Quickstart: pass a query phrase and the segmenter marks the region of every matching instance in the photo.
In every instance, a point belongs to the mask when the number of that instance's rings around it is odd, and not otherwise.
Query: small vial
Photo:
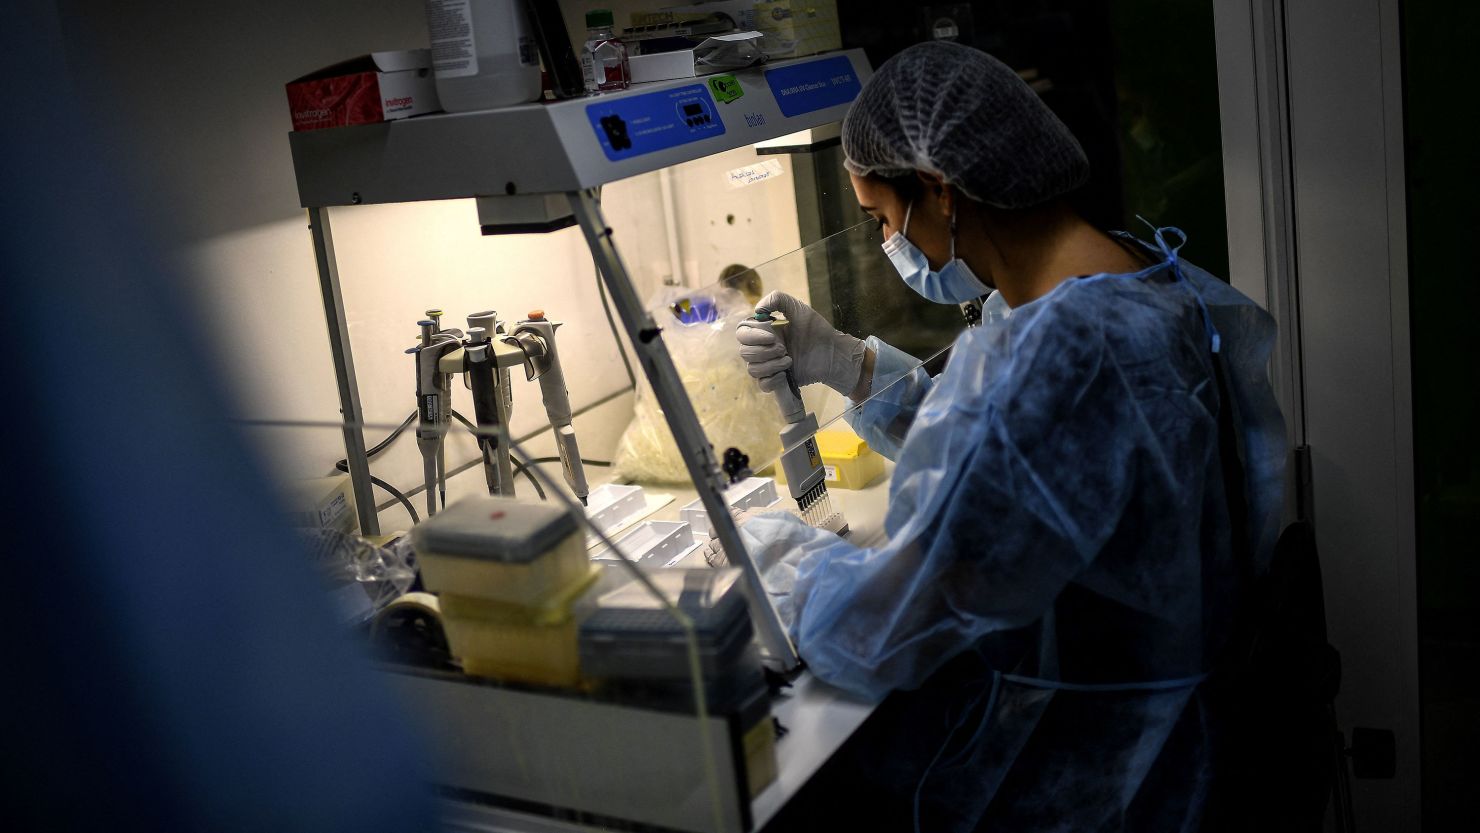
[[[630,85],[630,75],[627,50],[625,44],[615,36],[613,12],[605,9],[595,9],[586,13],[587,38],[582,51],[581,60],[587,92],[627,89]]]

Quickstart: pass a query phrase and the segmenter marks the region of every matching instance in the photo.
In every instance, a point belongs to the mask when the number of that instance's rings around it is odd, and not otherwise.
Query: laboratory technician
[[[778,334],[744,325],[736,332],[751,373],[769,390],[790,373],[798,384],[822,383],[865,404],[849,417],[854,429],[895,462],[883,546],[864,549],[781,514],[745,519],[741,530],[811,671],[824,680],[871,699],[889,697],[844,754],[848,795],[826,807],[833,830],[1198,830],[1216,768],[1219,719],[1208,683],[1253,581],[1269,564],[1281,512],[1286,437],[1265,368],[1276,330],[1270,316],[1232,288],[1179,257],[1182,233],[1169,227],[1151,231],[1148,242],[1098,230],[1076,215],[1064,197],[1088,180],[1088,161],[1076,140],[1011,68],[975,49],[938,41],[909,48],[884,64],[861,93],[843,124],[843,148],[861,208],[882,226],[885,251],[905,282],[931,301],[952,304],[990,294],[983,323],[958,337],[944,371],[932,380],[912,358],[879,341],[839,333],[799,300],[773,292],[756,309],[783,312],[793,323]]]

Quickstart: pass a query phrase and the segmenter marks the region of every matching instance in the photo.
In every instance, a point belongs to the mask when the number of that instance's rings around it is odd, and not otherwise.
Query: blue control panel
[[[766,80],[783,116],[789,118],[851,102],[855,99],[862,88],[848,56],[838,56],[827,60],[813,61],[765,71]]]
[[[725,134],[725,128],[710,92],[705,84],[695,84],[675,89],[634,96],[613,97],[608,101],[596,101],[586,107],[587,116],[608,159],[618,161]]]

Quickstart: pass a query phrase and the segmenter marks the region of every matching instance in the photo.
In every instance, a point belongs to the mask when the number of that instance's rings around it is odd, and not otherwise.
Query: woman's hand
[[[800,300],[781,292],[771,292],[756,305],[756,313],[782,312],[789,324],[777,330],[749,320],[740,323],[736,334],[741,346],[740,352],[750,374],[759,380],[761,389],[769,393],[786,384],[784,374],[789,370],[797,386],[821,383],[846,396],[851,396],[862,386],[866,349],[863,341],[836,330],[814,310]]]
[[[713,525],[711,525],[710,537],[706,543],[703,552],[706,563],[712,568],[721,568],[729,566],[729,561],[719,540],[715,535]],[[748,509],[740,509],[732,508],[730,511],[738,531],[755,513]]]

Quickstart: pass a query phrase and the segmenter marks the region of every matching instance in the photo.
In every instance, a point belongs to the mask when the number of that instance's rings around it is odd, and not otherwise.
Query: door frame
[[[1336,709],[1343,730],[1357,725],[1391,729],[1397,738],[1397,777],[1352,783],[1358,822],[1365,829],[1420,830],[1417,584],[1401,36],[1398,0],[1214,0],[1215,24],[1232,283],[1275,315],[1281,330],[1270,372],[1293,446],[1308,445],[1308,482],[1292,482],[1288,510],[1313,519],[1322,560],[1331,640],[1343,656],[1343,682]]]

